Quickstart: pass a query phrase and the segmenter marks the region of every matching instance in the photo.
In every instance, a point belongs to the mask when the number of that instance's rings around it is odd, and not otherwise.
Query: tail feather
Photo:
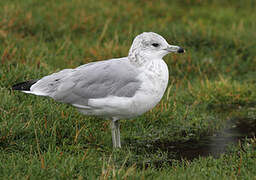
[[[26,91],[30,91],[30,87],[38,81],[38,79],[34,80],[32,80],[16,84],[12,86],[12,90],[17,90]]]

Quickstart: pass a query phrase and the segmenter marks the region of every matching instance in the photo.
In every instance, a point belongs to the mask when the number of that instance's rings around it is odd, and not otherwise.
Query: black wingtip
[[[180,53],[185,53],[185,50],[184,49],[180,47],[177,52]]]
[[[16,84],[12,86],[12,90],[17,90],[26,91],[30,91],[30,87],[38,81],[38,79],[36,80],[32,80]]]

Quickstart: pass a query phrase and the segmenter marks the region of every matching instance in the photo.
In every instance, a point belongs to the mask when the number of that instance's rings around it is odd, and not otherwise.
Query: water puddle
[[[211,156],[217,159],[221,154],[225,153],[230,145],[234,145],[239,143],[239,141],[242,142],[247,138],[251,138],[256,136],[256,118],[233,118],[228,122],[229,126],[221,131],[211,136],[201,138],[198,140],[191,140],[184,142],[173,142],[158,140],[160,141],[149,142],[145,143],[149,146],[148,150],[145,146],[144,148],[149,152],[154,152],[159,151],[167,153],[167,157],[159,160],[148,158],[151,159],[146,162],[144,160],[143,164],[136,164],[139,166],[147,167],[153,165],[156,167],[161,167],[165,163],[171,164],[175,160],[180,160],[184,159],[188,160],[192,160],[196,158],[203,157]]]
[[[177,159],[184,159],[191,160],[195,158],[201,157],[212,156],[218,158],[222,154],[226,152],[229,146],[233,144],[237,144],[239,141],[243,142],[246,137],[248,138],[256,136],[256,119],[250,119],[246,118],[242,119],[239,118],[231,120],[236,122],[232,123],[231,127],[222,130],[222,131],[210,136],[202,138],[198,141],[193,140],[181,143],[162,144],[158,147],[164,151],[175,152]]]

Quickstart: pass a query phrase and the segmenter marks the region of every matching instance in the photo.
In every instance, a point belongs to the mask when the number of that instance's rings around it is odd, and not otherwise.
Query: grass
[[[90,0],[56,1],[22,1],[0,1],[0,58],[0,179],[162,179],[256,179],[256,168],[255,164],[256,154],[255,126],[256,122],[256,55],[256,43],[255,2],[251,0],[241,1],[192,1],[186,0],[169,2],[165,1],[94,1]],[[96,117],[80,115],[74,108],[46,98],[31,96],[10,90],[11,85],[25,80],[38,78],[65,68],[72,68],[89,62],[116,57],[127,56],[128,51],[134,37],[144,31],[157,32],[166,38],[169,43],[180,45],[188,52],[184,55],[168,55],[165,59],[170,69],[170,79],[168,88],[163,99],[154,109],[135,119],[121,122],[121,135],[123,146],[122,150],[112,150],[109,122]],[[239,126],[241,122],[252,129],[247,138],[229,147],[226,153],[216,158],[210,156],[187,159],[172,151],[172,146],[189,142],[199,143],[204,137],[211,137],[218,132],[231,127],[230,121]]]

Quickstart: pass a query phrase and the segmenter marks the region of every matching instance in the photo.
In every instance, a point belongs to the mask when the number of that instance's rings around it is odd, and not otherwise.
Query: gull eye
[[[152,46],[157,47],[159,47],[160,44],[156,43],[152,43]]]

